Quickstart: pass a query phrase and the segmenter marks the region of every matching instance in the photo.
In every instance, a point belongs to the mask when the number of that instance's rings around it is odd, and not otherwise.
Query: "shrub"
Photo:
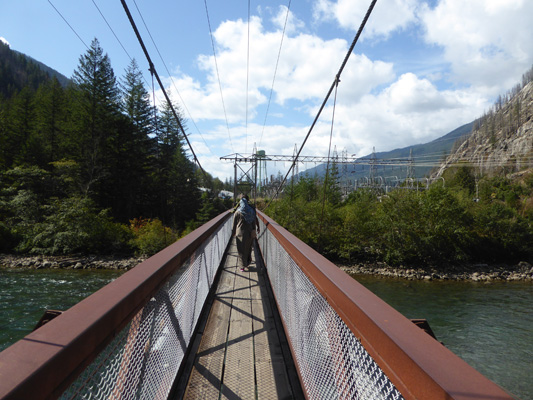
[[[159,219],[149,219],[137,218],[130,221],[130,229],[133,235],[133,238],[130,242],[132,246],[136,249],[136,253],[146,256],[150,256],[160,251],[174,242],[178,239],[178,235],[168,227],[165,227]]]
[[[98,210],[93,202],[89,198],[73,197],[63,199],[57,199],[50,204],[42,207],[44,218],[32,227],[24,230],[22,242],[17,247],[18,251],[42,254],[102,253],[121,252],[129,251],[128,243],[129,233],[127,229],[119,224],[114,223],[106,210]]]

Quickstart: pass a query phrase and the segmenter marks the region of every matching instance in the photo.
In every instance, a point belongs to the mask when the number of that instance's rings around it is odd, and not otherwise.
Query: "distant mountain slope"
[[[0,93],[3,97],[8,98],[22,89],[27,86],[35,90],[44,82],[48,80],[52,77],[56,77],[63,86],[68,85],[69,79],[42,63],[31,58],[22,53],[10,49],[10,46],[0,41]]]
[[[65,76],[54,69],[35,59],[22,53],[18,52],[14,50],[16,52],[26,57],[33,62],[38,65],[41,70],[47,73],[49,77],[56,77],[61,85],[65,87],[70,83],[70,79]]]
[[[373,155],[368,155],[360,158],[360,160],[369,160],[359,165],[351,166],[343,169],[341,165],[338,166],[339,173],[345,177],[340,179],[356,180],[369,175],[370,169],[370,161],[373,156],[379,161],[381,159],[398,159],[407,160],[412,153],[414,164],[414,178],[421,178],[429,175],[432,169],[439,165],[443,160],[452,150],[453,146],[457,139],[467,137],[471,133],[474,122],[470,122],[454,130],[439,138],[427,143],[414,145],[385,152],[378,152]],[[378,176],[383,176],[396,175],[400,180],[406,178],[408,170],[407,166],[383,166],[377,165],[374,172]],[[326,167],[325,163],[317,166],[300,173],[300,177],[307,175],[311,177],[316,175],[321,177],[325,175]]]
[[[474,131],[470,137],[459,145],[438,170],[438,176],[442,175],[447,168],[460,164],[471,166],[482,174],[492,175],[499,174],[509,174],[533,168],[533,67],[525,76],[521,85],[516,86],[504,99],[501,98],[490,111],[476,122]]]

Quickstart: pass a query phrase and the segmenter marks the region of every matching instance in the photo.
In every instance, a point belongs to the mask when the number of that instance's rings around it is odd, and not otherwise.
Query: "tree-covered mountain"
[[[27,55],[22,54],[24,53],[18,53],[23,55],[29,59],[29,60],[38,65],[41,70],[47,73],[47,75],[51,78],[56,78],[63,87],[65,87],[70,83],[70,79],[65,76],[54,69],[39,61]],[[17,54],[18,52],[14,50]]]
[[[65,76],[40,62],[22,53],[10,49],[9,45],[0,41],[0,95],[9,98],[26,87],[32,90],[37,90],[39,86],[52,78],[56,78],[63,87],[66,87],[69,81]]]
[[[200,186],[211,186],[204,176],[200,177],[183,144],[183,134],[169,108],[155,109],[150,103],[150,97],[144,86],[138,64],[133,60],[122,76],[117,77],[108,57],[95,39],[86,53],[80,56],[78,65],[68,86],[64,88],[56,78],[50,78],[32,61],[2,47],[5,55],[0,77],[8,96],[0,96],[0,251],[53,254],[79,252],[98,253],[136,249],[149,254],[172,242],[177,234],[223,211],[223,205],[201,197]]]

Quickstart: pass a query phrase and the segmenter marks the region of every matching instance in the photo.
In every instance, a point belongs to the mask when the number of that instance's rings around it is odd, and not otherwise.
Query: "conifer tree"
[[[192,220],[200,205],[200,194],[193,164],[188,158],[183,147],[183,138],[179,130],[178,124],[169,104],[165,104],[157,123],[157,133],[158,151],[157,155],[158,165],[157,179],[158,193],[158,203],[163,221],[177,228],[183,228],[188,220]],[[185,126],[178,107],[174,106],[178,113],[182,126]]]
[[[108,155],[111,143],[116,139],[116,122],[119,115],[119,91],[115,76],[108,56],[104,53],[97,39],[93,39],[89,51],[80,57],[78,67],[73,76],[73,80],[76,87],[77,100],[76,108],[73,112],[73,120],[76,125],[73,132],[78,160],[80,164],[85,194],[93,190],[99,191],[93,186],[102,184],[102,179],[110,172]],[[100,192],[101,196],[106,194]]]
[[[120,86],[122,93],[122,109],[125,115],[127,115],[135,127],[137,131],[141,133],[146,137],[152,133],[153,129],[152,121],[153,117],[153,111],[150,102],[150,96],[143,83],[142,78],[142,74],[135,59],[133,59],[128,66],[124,77],[121,81]]]
[[[30,137],[32,132],[34,121],[33,92],[28,87],[24,87],[20,92],[13,96],[11,110],[8,120],[8,138],[7,142],[8,150],[8,166],[27,164],[31,164],[30,145]]]
[[[53,78],[41,86],[37,92],[34,100],[35,108],[35,124],[34,137],[42,145],[42,154],[39,155],[39,166],[46,168],[52,162],[60,160],[67,155],[62,152],[60,148],[63,140],[62,135],[65,128],[65,121],[67,113],[67,107],[65,94],[64,90],[57,79]]]
[[[142,75],[135,60],[132,61],[126,70],[125,75],[120,84],[121,92],[121,106],[123,114],[127,117],[127,127],[120,130],[120,139],[116,154],[116,172],[121,171],[118,175],[119,180],[114,187],[121,188],[121,197],[126,218],[142,214],[146,215],[148,204],[147,196],[150,191],[150,173],[152,169],[150,162],[155,151],[155,140],[151,138],[153,134],[153,113],[150,103],[150,97],[142,81]]]

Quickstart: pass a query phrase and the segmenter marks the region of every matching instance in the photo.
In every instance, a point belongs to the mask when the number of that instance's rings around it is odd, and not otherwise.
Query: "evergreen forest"
[[[211,196],[207,191],[200,191],[200,187],[221,188],[222,182],[200,171],[189,159],[182,134],[168,104],[160,110],[152,105],[137,63],[133,59],[122,76],[117,78],[110,60],[95,38],[86,53],[80,56],[78,65],[69,83],[63,86],[55,76],[50,76],[24,55],[11,51],[7,45],[0,43],[0,252],[46,254],[152,254],[231,206]],[[178,111],[183,127],[186,122]]]

